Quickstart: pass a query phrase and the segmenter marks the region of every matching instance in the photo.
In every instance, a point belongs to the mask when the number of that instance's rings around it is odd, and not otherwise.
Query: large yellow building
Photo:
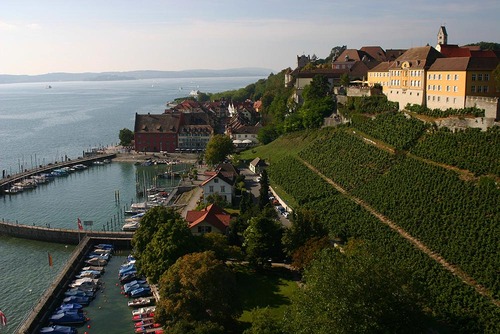
[[[388,66],[389,78],[389,84],[385,92],[390,101],[394,101],[399,103],[399,108],[402,109],[408,104],[412,104],[425,105],[426,97],[426,74],[431,65],[439,58],[445,57],[431,46],[411,48],[407,51]]]
[[[441,109],[454,108],[478,107],[486,110],[486,117],[500,119],[500,108],[499,103],[500,91],[495,85],[493,71],[499,63],[499,59],[494,52],[481,51],[465,52],[463,48],[456,47],[454,53],[462,53],[464,56],[452,57],[446,57],[431,46],[413,48],[409,50],[393,62],[381,64],[368,72],[368,81],[371,86],[377,83],[382,85],[383,91],[390,101],[399,102],[399,108],[403,109],[408,103],[422,105],[432,109],[437,108]]]

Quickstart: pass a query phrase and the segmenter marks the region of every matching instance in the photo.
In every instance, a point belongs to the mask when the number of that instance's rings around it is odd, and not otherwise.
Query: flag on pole
[[[0,323],[2,326],[6,326],[7,324],[7,319],[3,312],[0,309]]]
[[[51,267],[53,266],[53,262],[52,257],[50,253],[48,253],[48,258],[49,266]]]
[[[81,221],[79,217],[77,221],[78,227],[79,230],[83,230],[82,222]]]

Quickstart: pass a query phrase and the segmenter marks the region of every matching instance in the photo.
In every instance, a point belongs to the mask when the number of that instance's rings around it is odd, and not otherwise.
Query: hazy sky
[[[296,66],[296,55],[315,54],[321,58],[327,57],[333,46],[346,45],[350,48],[359,48],[366,45],[379,45],[385,49],[435,45],[439,26],[445,24],[449,35],[449,44],[463,44],[482,41],[500,42],[500,0],[467,1],[459,0],[399,0],[371,1],[349,0],[206,0],[134,0],[0,0],[0,74],[39,74],[53,72],[86,72],[144,70],[218,69],[244,67],[262,67],[278,71],[284,68]]]

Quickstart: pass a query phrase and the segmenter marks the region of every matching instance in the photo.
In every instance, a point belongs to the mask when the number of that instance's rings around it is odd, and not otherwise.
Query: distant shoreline
[[[52,73],[37,75],[16,75],[0,74],[0,84],[25,83],[54,82],[77,81],[121,81],[130,80],[153,79],[180,78],[226,77],[268,77],[274,70],[261,68],[237,68],[235,69],[209,70],[202,69],[196,70],[170,71],[159,71],[151,70],[135,71],[113,72],[99,72],[77,73]]]

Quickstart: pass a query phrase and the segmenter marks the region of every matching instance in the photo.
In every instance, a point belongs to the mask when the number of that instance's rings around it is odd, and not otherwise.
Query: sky
[[[378,45],[385,49],[406,49],[428,44],[436,46],[439,27],[445,24],[448,34],[448,43],[460,45],[482,41],[500,42],[500,0],[469,1],[457,0],[396,0],[374,1],[348,0],[174,0],[0,0],[0,74],[25,74],[32,75],[56,72],[101,72],[105,71],[215,69],[258,67],[279,71],[288,67],[296,68],[296,56],[304,54],[326,58],[333,47],[341,45],[357,49],[363,46]]]

